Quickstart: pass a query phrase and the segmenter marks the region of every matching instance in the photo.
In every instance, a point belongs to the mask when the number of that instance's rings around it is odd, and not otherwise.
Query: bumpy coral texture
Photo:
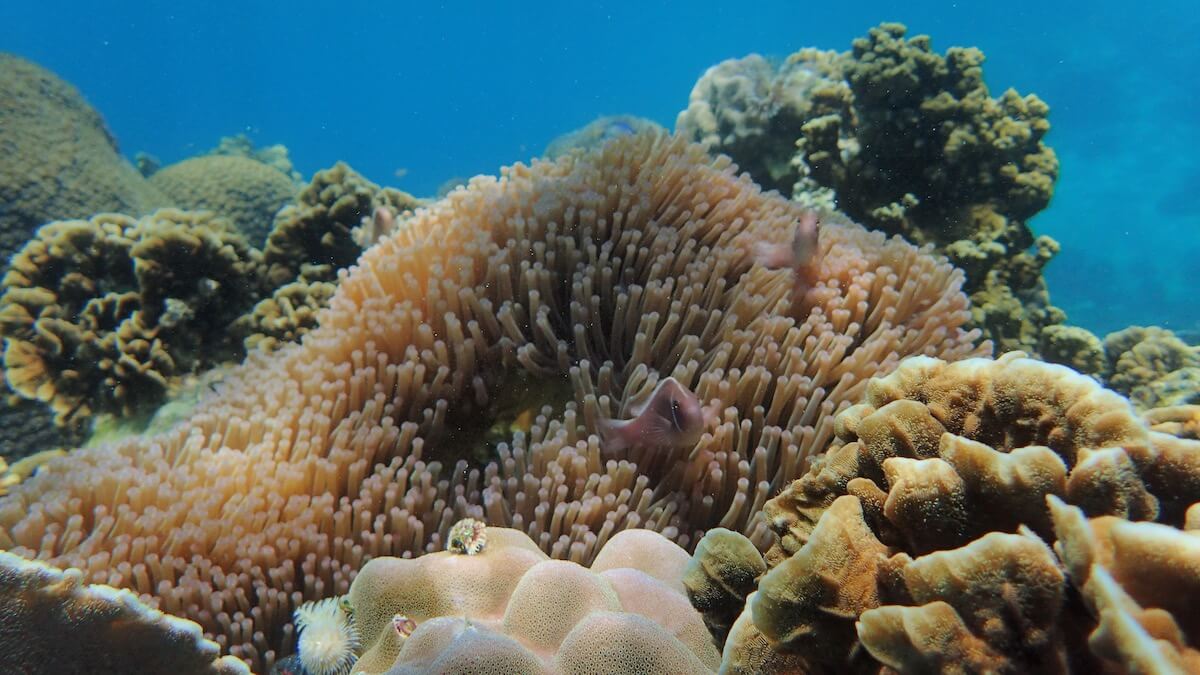
[[[120,675],[131,673],[176,673],[180,675],[234,675],[249,672],[245,664],[229,656],[219,657],[219,646],[203,637],[199,626],[148,607],[129,591],[83,583],[78,570],[62,571],[0,551],[0,648],[6,673],[86,673]]]
[[[338,162],[334,167],[316,173],[310,183],[300,192],[295,201],[277,214],[263,250],[269,283],[273,289],[296,280],[311,281],[332,281],[337,278],[337,271],[355,263],[364,246],[356,241],[353,231],[379,207],[385,207],[398,214],[415,208],[420,203],[409,194],[390,188],[381,188],[363,177],[343,162]]]
[[[298,189],[289,176],[268,165],[245,156],[233,155],[206,155],[185,160],[159,170],[150,177],[150,183],[166,195],[175,207],[191,210],[209,210],[230,220],[253,246],[261,247],[269,232],[276,212],[295,198]]]
[[[699,615],[683,595],[680,577],[689,557],[685,551],[657,533],[638,530],[619,532],[605,545],[590,568],[568,561],[550,560],[526,534],[510,529],[489,527],[486,531],[487,547],[473,556],[444,550],[415,559],[381,558],[369,561],[353,582],[347,599],[364,648],[354,672],[461,672],[473,653],[487,672],[514,672],[712,673],[720,658]],[[399,616],[412,620],[417,628],[407,637],[396,631],[394,617]],[[527,664],[516,672],[500,664]]]
[[[676,122],[676,131],[709,147],[729,155],[762,186],[790,194],[801,175],[792,159],[796,152],[795,141],[802,136],[802,126],[811,119],[848,110],[842,102],[848,98],[844,85],[816,70],[790,60],[777,69],[763,57],[753,54],[744,58],[727,60],[708,69],[692,89],[687,109],[680,113]]]
[[[1147,431],[1125,400],[1081,374],[1011,354],[996,361],[973,359],[951,364],[919,356],[907,360],[893,373],[868,384],[866,403],[845,410],[836,421],[839,441],[808,473],[764,507],[781,539],[766,555],[772,569],[762,577],[725,645],[725,663],[733,672],[751,672],[746,665],[786,655],[814,672],[878,668],[878,663],[903,671],[935,671],[966,664],[969,670],[993,672],[1059,672],[1094,669],[1099,665],[1078,640],[1096,625],[1093,617],[1070,602],[1062,573],[1047,543],[1055,541],[1055,527],[1045,500],[1049,495],[1076,505],[1089,515],[1134,520],[1157,520],[1165,530],[1184,525],[1186,509],[1200,498],[1200,445]]]
[[[227,328],[259,294],[260,258],[228,224],[205,213],[197,214],[165,208],[141,219],[107,213],[88,220],[59,221],[46,225],[13,259],[0,295],[0,333],[6,338],[4,356],[7,382],[21,396],[49,403],[61,425],[77,425],[96,413],[131,415],[160,403],[172,376],[204,369],[238,353],[239,344],[230,337]]]
[[[922,243],[932,243],[966,271],[976,325],[1002,349],[1038,350],[1042,328],[1063,322],[1063,312],[1051,306],[1040,271],[1059,248],[1048,236],[1035,238],[1025,222],[1048,204],[1059,169],[1055,154],[1042,140],[1049,129],[1047,105],[1035,96],[1021,96],[1011,89],[994,99],[983,82],[982,53],[974,48],[950,48],[944,56],[934,52],[927,35],[905,39],[906,27],[892,23],[876,27],[844,54],[803,49],[775,68],[756,55],[711,67],[695,86],[687,110],[680,114],[676,128],[713,150],[728,154],[756,179],[808,204],[835,206],[857,222]]]
[[[1133,326],[1106,336],[1103,342],[1109,365],[1103,376],[1109,387],[1127,395],[1140,408],[1147,409],[1200,403],[1200,347],[1190,346],[1169,330],[1153,326],[1147,327]]]
[[[0,53],[0,144],[4,158],[0,165],[0,259],[7,259],[31,236],[37,227],[52,220],[89,217],[99,212],[114,211],[141,214],[168,203],[165,197],[152,187],[118,152],[117,144],[100,115],[88,105],[77,89],[41,67],[13,55]]]
[[[918,352],[953,359],[977,353],[957,270],[906,243],[850,225],[828,225],[822,233],[816,284],[794,299],[794,276],[754,265],[754,243],[788,241],[801,211],[791,202],[766,193],[682,139],[638,135],[615,140],[598,153],[506,168],[500,178],[481,178],[416,214],[346,271],[316,330],[272,355],[256,353],[207,394],[191,417],[163,434],[75,452],[43,470],[0,502],[0,547],[84,569],[88,578],[139,590],[168,611],[193,619],[233,653],[266,668],[292,640],[291,613],[300,602],[345,593],[365,558],[440,550],[451,525],[465,516],[524,531],[549,556],[587,563],[616,532],[637,527],[654,530],[686,547],[715,525],[737,530],[766,546],[771,534],[757,514],[770,494],[800,474],[806,458],[829,443],[834,413],[861,397],[867,378]],[[623,417],[666,376],[672,376],[720,412],[695,448],[605,449],[595,432],[600,418]]]

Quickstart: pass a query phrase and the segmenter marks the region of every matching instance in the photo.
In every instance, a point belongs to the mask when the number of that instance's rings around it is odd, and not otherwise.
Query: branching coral
[[[20,395],[50,403],[60,424],[75,424],[100,411],[126,415],[145,410],[160,402],[171,376],[204,368],[237,354],[239,346],[225,330],[259,294],[260,258],[225,222],[206,215],[165,209],[140,219],[104,213],[87,221],[59,221],[45,226],[13,259],[0,295],[0,333],[6,338],[5,363],[7,381]]]
[[[617,138],[597,153],[510,167],[498,178],[481,178],[416,214],[345,273],[318,326],[298,345],[251,357],[212,391],[190,417],[162,435],[77,451],[51,464],[0,502],[0,547],[84,570],[88,578],[146,592],[163,609],[195,620],[232,653],[266,668],[294,638],[289,616],[300,602],[345,593],[365,559],[440,550],[453,523],[465,517],[522,530],[549,555],[586,563],[619,530],[647,527],[687,547],[714,525],[737,530],[766,545],[769,533],[757,513],[772,490],[782,488],[833,435],[832,415],[861,396],[867,378],[918,352],[952,359],[976,353],[958,270],[909,244],[851,225],[825,224],[812,288],[794,299],[792,276],[754,265],[754,243],[788,241],[802,209],[760,189],[696,146],[661,136]],[[722,412],[694,448],[605,449],[595,433],[600,419],[622,416],[669,375]]]
[[[1124,399],[1071,370],[1026,359],[1014,353],[997,360],[972,359],[950,364],[920,356],[906,360],[893,374],[870,381],[865,402],[837,416],[838,443],[803,477],[766,505],[764,511],[781,538],[766,557],[770,565],[725,644],[726,666],[787,656],[811,672],[878,669],[878,663],[900,670],[937,671],[965,664],[967,669],[994,672],[1055,672],[1095,666],[1094,658],[1073,641],[1094,627],[1092,616],[1070,602],[1064,578],[1048,545],[1057,535],[1046,497],[1063,499],[1095,517],[1158,521],[1163,531],[1184,525],[1187,508],[1200,499],[1200,445],[1147,431]]]
[[[150,183],[166,195],[175,207],[191,210],[209,210],[230,220],[253,246],[262,246],[268,234],[276,212],[295,198],[298,188],[288,175],[266,164],[245,156],[216,154],[191,158],[156,171],[150,178]]]
[[[362,655],[354,667],[355,672],[458,672],[470,654],[488,653],[486,672],[513,672],[498,664],[526,664],[519,672],[649,672],[712,673],[720,657],[697,613],[685,600],[679,578],[688,559],[685,551],[656,533],[632,529],[618,534],[607,543],[589,569],[572,562],[550,560],[523,532],[500,528],[486,528],[487,548],[471,556],[445,551],[411,559],[380,558],[367,563],[351,587],[347,601],[362,639]],[[397,617],[403,617],[409,628],[397,630]]]
[[[85,585],[78,570],[62,571],[0,551],[0,648],[7,673],[81,673],[122,675],[135,672],[210,675],[232,675],[249,672],[244,663],[227,656],[219,658],[218,645],[204,638],[195,623],[168,616],[140,602],[133,593],[104,586]]]
[[[966,291],[972,296],[976,325],[1002,349],[1037,350],[1042,328],[1063,322],[1065,316],[1050,304],[1040,270],[1057,251],[1057,244],[1046,237],[1035,238],[1025,222],[1048,204],[1058,172],[1057,158],[1042,140],[1049,129],[1047,105],[1035,96],[1021,96],[1011,89],[994,99],[983,82],[982,53],[973,48],[950,48],[944,56],[933,52],[927,35],[905,39],[905,26],[885,23],[854,42],[852,51],[842,54],[803,49],[776,68],[757,56],[725,62],[708,70],[693,90],[688,109],[679,116],[677,129],[717,152],[727,153],[757,180],[806,203],[833,206],[869,227],[900,234],[917,243],[933,243],[967,272]]]

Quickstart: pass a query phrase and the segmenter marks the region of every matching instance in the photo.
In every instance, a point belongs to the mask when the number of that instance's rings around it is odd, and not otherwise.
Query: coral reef
[[[804,210],[734,174],[729,163],[679,139],[642,135],[616,139],[598,152],[507,168],[499,178],[474,178],[469,186],[418,212],[345,271],[319,325],[299,344],[251,356],[213,388],[187,419],[162,433],[79,450],[54,461],[0,500],[0,548],[83,570],[87,580],[135,589],[167,611],[194,620],[229,652],[266,671],[295,639],[290,614],[302,602],[346,593],[366,559],[438,551],[455,522],[467,517],[524,531],[546,554],[587,564],[617,531],[647,527],[687,548],[712,526],[739,531],[765,547],[771,535],[758,513],[770,494],[802,473],[807,458],[825,448],[833,434],[833,415],[861,397],[868,379],[914,353],[955,359],[983,352],[962,325],[969,318],[959,270],[900,240],[838,222],[823,225],[812,285],[795,298],[792,274],[754,264],[755,244],[787,242]],[[719,413],[694,448],[604,448],[596,433],[600,420],[622,417],[670,375]],[[360,216],[372,195],[365,189],[343,210]],[[326,221],[344,209],[313,207]]]
[[[59,424],[75,425],[100,412],[128,416],[151,409],[161,401],[171,376],[204,369],[239,354],[241,345],[229,335],[228,326],[253,303],[259,292],[259,255],[224,221],[207,214],[164,209],[139,219],[106,213],[87,220],[59,221],[47,225],[13,258],[0,295],[0,333],[6,338],[4,356],[7,382],[21,396],[49,403]]]
[[[219,657],[218,645],[204,638],[195,623],[166,615],[144,604],[130,591],[84,584],[78,570],[62,571],[0,551],[0,647],[6,672],[17,673],[95,674],[164,673],[207,675],[233,675],[250,672],[243,663],[231,657]]]
[[[844,54],[802,49],[777,68],[755,55],[711,67],[693,89],[687,110],[680,114],[676,128],[712,150],[727,154],[757,180],[809,205],[838,209],[871,228],[902,235],[918,244],[931,243],[967,272],[965,289],[972,298],[974,322],[1001,350],[1020,349],[1035,353],[1041,343],[1041,331],[1066,319],[1050,302],[1040,271],[1059,248],[1049,237],[1035,237],[1025,222],[1048,204],[1059,169],[1055,154],[1042,140],[1049,129],[1047,105],[1035,96],[1021,96],[1011,89],[994,99],[983,82],[982,53],[973,48],[950,48],[943,57],[933,51],[927,35],[905,39],[906,27],[891,22],[873,29]]]
[[[251,312],[239,318],[233,327],[236,333],[245,335],[244,344],[247,351],[258,349],[272,351],[286,344],[299,341],[302,335],[317,326],[319,311],[327,306],[336,289],[336,284],[326,281],[296,281],[277,288],[271,296],[258,302]]]
[[[142,214],[168,203],[166,198],[146,182],[136,169],[120,156],[116,143],[100,115],[91,108],[75,88],[41,67],[13,55],[0,53],[0,147],[4,148],[4,160],[0,164],[0,259],[8,260],[42,224],[53,220],[86,217],[108,211]]]
[[[261,247],[267,238],[276,212],[294,199],[299,189],[288,175],[269,165],[241,155],[219,155],[215,154],[191,158],[158,170],[150,177],[149,182],[169,198],[173,206],[193,211],[208,210],[231,221],[253,246]]]
[[[488,663],[486,672],[571,673],[596,672],[629,673],[712,673],[721,659],[699,616],[683,595],[679,577],[689,557],[684,550],[656,533],[630,529],[611,537],[589,568],[575,562],[550,560],[525,533],[505,528],[487,527],[487,547],[472,556],[449,551],[427,554],[416,559],[378,558],[367,563],[353,582],[347,600],[361,644],[361,657],[354,666],[355,672],[462,672],[467,663]],[[407,627],[398,632],[397,619],[402,617]],[[303,645],[299,657],[307,660]]]
[[[263,250],[268,282],[273,289],[294,281],[334,281],[338,271],[354,263],[364,248],[352,233],[366,218],[370,218],[380,206],[399,214],[419,206],[420,202],[408,194],[392,188],[381,188],[363,177],[341,161],[333,167],[316,173],[309,185],[299,192],[295,202],[278,213]]]
[[[809,672],[876,671],[880,664],[901,671],[1067,672],[1096,670],[1098,662],[1079,641],[1096,626],[1096,616],[1073,602],[1049,542],[1055,542],[1058,519],[1045,500],[1061,499],[1093,517],[1112,521],[1155,520],[1163,532],[1184,526],[1188,507],[1200,500],[1200,444],[1147,431],[1125,399],[1071,370],[1009,354],[997,360],[971,359],[950,364],[925,357],[910,357],[888,376],[870,381],[865,402],[841,412],[835,421],[839,440],[806,474],[763,507],[779,538],[766,557],[771,569],[761,577],[725,644],[724,669],[748,673],[747,665],[785,658]],[[729,617],[729,605],[704,609],[708,616]],[[709,566],[710,553],[699,549],[694,565]]]
[[[1105,336],[1104,347],[1109,366],[1103,376],[1109,387],[1126,395],[1139,407],[1144,409],[1200,403],[1200,347],[1194,347],[1182,341],[1172,332],[1163,328],[1134,326]]]
[[[810,121],[829,115],[852,115],[848,102],[852,99],[846,84],[796,59],[790,59],[777,67],[761,56],[753,54],[744,58],[727,60],[708,69],[691,91],[688,106],[676,119],[676,132],[730,156],[764,188],[792,194],[794,185],[802,178],[801,167],[794,160],[797,139],[803,138],[803,126]],[[812,57],[830,58],[831,54],[815,52]],[[832,194],[825,201],[832,205]]]
[[[631,115],[602,116],[581,128],[562,135],[551,141],[543,154],[547,159],[556,159],[571,151],[590,151],[595,150],[614,138],[645,132],[663,133],[665,128],[651,120]],[[444,194],[440,188],[438,194]]]
[[[296,187],[296,191],[303,188],[305,184],[303,177],[293,166],[286,146],[279,144],[256,148],[252,140],[245,133],[232,136],[221,137],[217,147],[209,151],[207,155],[237,156],[251,159],[275,169],[289,178]]]

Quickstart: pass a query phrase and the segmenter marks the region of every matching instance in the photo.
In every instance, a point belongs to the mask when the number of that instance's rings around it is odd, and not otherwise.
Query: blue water
[[[882,20],[904,21],[912,34],[929,33],[939,53],[954,45],[978,45],[989,57],[984,70],[994,95],[1008,87],[1037,94],[1051,105],[1054,129],[1048,138],[1063,163],[1054,203],[1032,226],[1060,240],[1064,250],[1047,271],[1053,298],[1078,323],[1101,333],[1133,323],[1155,323],[1182,330],[1200,326],[1194,290],[1200,273],[1200,92],[1193,68],[1200,59],[1200,10],[1187,1],[1117,2],[903,3],[838,3],[628,2],[520,3],[516,14],[503,3],[391,3],[412,8],[382,10],[380,2],[22,2],[11,0],[0,5],[0,48],[36,61],[78,86],[105,117],[127,156],[145,150],[168,163],[208,149],[223,136],[244,132],[259,144],[284,143],[305,175],[343,158],[373,180],[428,195],[448,178],[495,171],[501,165],[537,156],[551,139],[602,114],[633,113],[672,126],[695,81],[710,64],[752,52],[783,56],[805,45],[841,50]]]

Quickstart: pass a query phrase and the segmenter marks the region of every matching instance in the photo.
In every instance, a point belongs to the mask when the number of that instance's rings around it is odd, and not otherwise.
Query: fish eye
[[[682,430],[680,403],[677,399],[672,398],[670,401],[670,405],[671,421],[674,427],[678,430]]]

